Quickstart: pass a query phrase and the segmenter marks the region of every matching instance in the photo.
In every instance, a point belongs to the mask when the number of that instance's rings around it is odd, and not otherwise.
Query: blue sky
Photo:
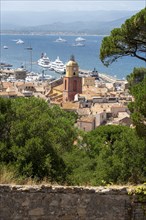
[[[101,0],[103,1],[98,0],[88,1],[90,0],[83,1],[85,0],[78,0],[72,1],[68,0],[64,1],[60,0],[56,1],[46,0],[47,1],[35,0],[30,1],[24,0],[26,1],[20,0],[15,1],[11,0],[7,1],[8,0],[0,0],[1,2],[1,12],[6,11],[55,11],[74,11],[79,10],[77,11],[84,10],[84,11],[88,10],[92,11],[97,10],[130,10],[134,11],[136,10],[140,10],[146,6],[146,0],[124,0],[126,1],[118,0],[113,0],[115,1],[107,0]]]

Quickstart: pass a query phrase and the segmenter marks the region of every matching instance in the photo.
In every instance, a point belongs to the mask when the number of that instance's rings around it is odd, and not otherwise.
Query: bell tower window
[[[65,91],[67,87],[67,80],[65,80]]]
[[[73,85],[73,91],[77,91],[77,82],[78,81],[74,80]]]

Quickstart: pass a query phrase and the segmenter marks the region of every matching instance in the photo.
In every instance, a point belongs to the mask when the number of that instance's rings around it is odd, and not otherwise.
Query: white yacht
[[[77,47],[84,47],[85,45],[86,44],[79,42],[74,43],[72,46]]]
[[[52,77],[53,76],[49,75],[43,74],[45,75],[41,74],[43,75],[39,75],[38,81],[51,81]]]
[[[56,60],[53,62],[51,62],[51,69],[58,73],[62,74],[65,73],[65,67],[64,63],[60,60],[59,55]]]
[[[57,42],[64,42],[62,43],[67,42],[67,40],[60,37],[54,41]]]
[[[14,76],[10,76],[7,78],[7,82],[16,82],[16,78]]]
[[[3,46],[3,49],[8,49],[8,46],[4,45],[6,46]]]
[[[24,44],[24,41],[20,39],[19,38],[16,42],[16,44]]]
[[[46,68],[50,68],[51,67],[50,63],[51,65],[51,62],[49,58],[50,57],[47,57],[46,53],[42,53],[41,57],[37,62],[39,66]]]
[[[25,82],[29,82],[38,81],[39,77],[39,74],[38,73],[30,72],[31,73],[27,73],[27,75],[25,79]]]
[[[82,42],[86,40],[87,39],[80,37],[78,37],[74,40],[77,42]]]

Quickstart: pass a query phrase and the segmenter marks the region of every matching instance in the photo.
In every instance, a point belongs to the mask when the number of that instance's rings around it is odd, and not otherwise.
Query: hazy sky
[[[114,1],[108,0],[101,0],[103,1],[97,0],[85,0],[87,1],[82,0],[78,0],[72,1],[68,0],[64,1],[60,0],[57,1],[53,0],[54,1],[48,0],[43,1],[39,0],[35,0],[29,1],[25,0],[19,0],[15,1],[11,0],[7,1],[8,0],[0,0],[1,10],[1,12],[6,11],[47,11],[51,10],[53,11],[55,10],[66,11],[87,10],[132,10],[132,11],[136,10],[140,10],[146,6],[146,0],[124,0],[126,1],[120,0],[112,0]]]

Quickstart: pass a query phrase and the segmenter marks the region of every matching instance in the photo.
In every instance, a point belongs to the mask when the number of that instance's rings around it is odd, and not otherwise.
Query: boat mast
[[[30,72],[32,72],[32,52],[33,48],[31,46],[26,48],[26,49],[30,51]]]

